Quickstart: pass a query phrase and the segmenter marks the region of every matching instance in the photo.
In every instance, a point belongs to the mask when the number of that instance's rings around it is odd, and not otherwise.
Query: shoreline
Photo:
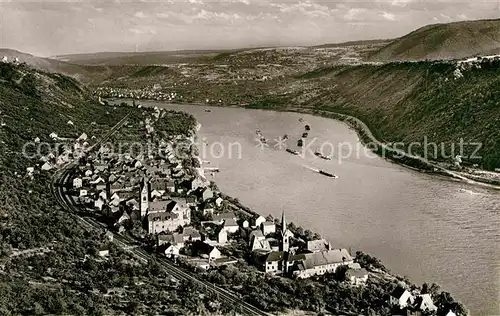
[[[183,103],[177,103],[165,101],[149,99],[138,99],[149,102],[160,102],[171,105],[191,105],[218,108],[241,108],[255,110],[298,113],[311,115],[335,120],[345,124],[355,131],[361,144],[365,146],[368,144],[375,144],[377,148],[381,150],[382,154],[377,150],[374,150],[373,146],[369,149],[380,157],[387,161],[415,171],[445,178],[453,181],[465,183],[469,185],[491,189],[500,190],[500,184],[495,180],[486,179],[473,175],[468,176],[447,169],[429,161],[422,157],[409,154],[401,150],[397,150],[390,147],[375,138],[368,126],[361,120],[353,116],[331,111],[320,110],[309,108],[289,108],[281,109],[249,108],[244,105],[210,105],[199,102]],[[108,99],[132,101],[137,99],[125,98],[113,97]]]

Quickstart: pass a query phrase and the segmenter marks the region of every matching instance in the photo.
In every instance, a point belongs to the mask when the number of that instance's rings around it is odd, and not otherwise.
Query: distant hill
[[[45,71],[50,72],[57,72],[69,75],[73,75],[75,74],[84,72],[84,70],[79,66],[67,63],[62,61],[49,58],[42,57],[36,56],[26,53],[11,49],[0,48],[0,58],[6,56],[10,62],[17,58],[18,58],[20,63],[25,63],[36,69]]]
[[[53,58],[60,61],[83,65],[105,65],[109,66],[124,65],[152,65],[198,61],[204,57],[212,57],[224,51],[225,50],[183,50],[181,51],[167,51],[145,52],[103,52],[83,54],[75,54],[54,56]]]
[[[445,24],[428,25],[395,40],[371,55],[369,60],[376,61],[415,60],[422,60],[457,59],[477,55],[500,54],[500,19],[493,20],[484,20],[457,22]]]
[[[383,46],[388,44],[392,42],[394,40],[390,39],[377,39],[373,40],[365,40],[351,41],[339,43],[330,43],[313,46],[311,47],[316,48],[326,48],[345,47],[351,46],[370,45],[377,45]]]

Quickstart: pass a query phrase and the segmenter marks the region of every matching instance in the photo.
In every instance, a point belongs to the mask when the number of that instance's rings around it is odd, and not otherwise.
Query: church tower
[[[285,213],[283,210],[282,214],[281,229],[281,251],[288,252],[289,250],[289,244],[290,232],[288,231],[285,217]]]
[[[143,188],[142,186],[141,195],[140,208],[141,214],[141,218],[143,218],[146,216],[149,206],[149,188],[148,184],[147,179],[148,178],[144,177]]]

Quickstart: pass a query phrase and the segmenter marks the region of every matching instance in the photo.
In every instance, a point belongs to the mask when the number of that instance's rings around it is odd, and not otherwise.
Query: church
[[[278,235],[279,242],[278,251],[274,250],[266,253],[258,257],[257,261],[261,266],[266,273],[273,274],[287,274],[290,267],[289,260],[291,256],[290,251],[290,240],[294,235],[287,227],[285,212],[283,212],[282,215],[281,224],[279,228]]]
[[[287,228],[287,224],[284,211],[283,213],[280,226],[277,234],[278,242],[278,248],[267,252],[263,249],[257,250],[260,255],[256,261],[264,272],[275,275],[285,275],[297,278],[306,278],[327,273],[334,273],[339,266],[353,264],[353,259],[347,249],[330,249],[330,247],[313,252],[305,249],[302,253],[296,253],[296,249],[290,247],[290,241],[295,235]]]

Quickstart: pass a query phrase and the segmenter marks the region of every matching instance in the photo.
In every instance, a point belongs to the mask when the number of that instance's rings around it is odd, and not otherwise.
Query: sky
[[[427,24],[491,18],[500,18],[500,0],[364,0],[176,0],[105,0],[101,1],[73,0],[46,1],[0,0],[0,48],[10,48],[40,56],[52,56],[64,54],[111,51],[151,51],[193,49],[217,49],[268,46],[290,46],[323,44],[365,39],[396,38]]]

